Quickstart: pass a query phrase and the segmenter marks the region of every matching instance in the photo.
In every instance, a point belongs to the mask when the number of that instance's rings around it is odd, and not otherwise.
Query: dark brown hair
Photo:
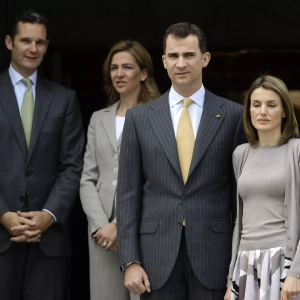
[[[194,35],[197,37],[200,51],[203,54],[207,52],[207,47],[205,35],[203,31],[196,25],[185,22],[180,22],[182,23],[177,23],[170,26],[168,28],[163,39],[163,53],[166,54],[166,42],[169,35],[171,35],[175,37],[176,38],[180,39],[188,37],[190,35]]]

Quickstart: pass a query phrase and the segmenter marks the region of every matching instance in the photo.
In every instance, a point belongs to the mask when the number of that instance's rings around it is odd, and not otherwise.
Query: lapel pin
[[[216,118],[220,118],[221,116],[222,115],[218,114],[217,113]]]

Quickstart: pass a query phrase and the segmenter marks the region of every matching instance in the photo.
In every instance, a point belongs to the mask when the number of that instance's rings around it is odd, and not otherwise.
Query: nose
[[[124,73],[122,68],[118,68],[117,72],[116,76],[117,74],[117,77],[121,77],[124,76]]]
[[[265,105],[261,105],[260,115],[261,114],[262,115],[266,115],[266,106]]]
[[[36,44],[37,43],[33,42],[31,43],[29,48],[30,52],[37,52],[37,49]]]
[[[184,57],[183,56],[179,56],[177,62],[177,67],[181,69],[182,68],[186,67],[186,62]]]

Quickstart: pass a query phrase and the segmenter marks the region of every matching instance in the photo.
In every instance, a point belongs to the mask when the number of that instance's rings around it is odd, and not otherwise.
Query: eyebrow
[[[170,57],[175,56],[179,56],[178,52],[171,52],[166,54],[168,55],[166,56]],[[191,51],[186,51],[188,52],[184,52],[183,55],[183,56],[192,55],[190,54],[194,55],[197,54],[195,52]]]

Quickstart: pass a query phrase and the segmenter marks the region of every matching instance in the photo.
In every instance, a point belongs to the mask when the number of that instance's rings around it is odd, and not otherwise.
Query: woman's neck
[[[127,110],[137,105],[138,103],[137,98],[135,97],[120,97],[120,103],[116,114],[119,116],[125,116]]]
[[[270,133],[258,132],[259,142],[260,145],[263,146],[273,146],[277,145],[281,135],[281,133],[271,134]]]

